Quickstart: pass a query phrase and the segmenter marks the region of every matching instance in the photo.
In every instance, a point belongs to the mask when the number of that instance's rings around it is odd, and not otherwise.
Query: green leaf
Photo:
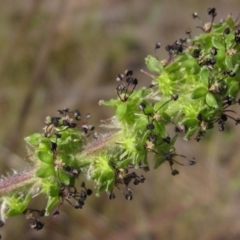
[[[38,146],[40,142],[43,137],[43,135],[39,133],[35,133],[25,138],[24,140],[31,145],[38,147],[36,146]]]
[[[50,186],[48,193],[50,195],[48,196],[55,197],[59,196],[59,187],[57,185],[54,185]]]
[[[22,214],[27,207],[31,199],[31,195],[29,194],[25,196],[21,196],[17,198],[15,197],[10,197],[10,199],[8,199],[8,208],[9,208],[6,214],[7,217],[10,217]]]
[[[45,164],[43,165],[36,171],[35,175],[40,178],[46,178],[51,176],[55,176],[55,170],[53,165],[49,165]]]
[[[156,73],[160,74],[163,70],[163,66],[159,60],[158,60],[154,57],[149,55],[150,56],[148,56],[145,58],[145,62],[149,70]]]
[[[228,95],[229,94],[231,96],[236,97],[239,91],[239,83],[235,81],[232,81],[229,85]]]
[[[112,185],[112,183],[114,179],[114,173],[111,169],[110,171],[103,171],[100,176],[97,183],[98,192],[100,192],[104,190],[110,191],[113,189],[108,189],[110,185],[111,187]]]
[[[122,119],[126,113],[128,108],[127,104],[126,103],[122,103],[118,105],[116,111],[116,116],[120,119]]]
[[[195,89],[192,93],[191,98],[194,99],[198,99],[206,95],[208,91],[207,91],[206,87],[199,87]]]
[[[175,135],[171,140],[171,145],[173,146],[175,143],[178,137],[178,135],[176,133]]]
[[[160,165],[166,161],[164,157],[155,155],[154,158],[154,167],[155,169],[159,167]]]
[[[185,140],[189,140],[192,135],[198,130],[198,126],[197,126],[193,128],[189,128],[187,131],[187,132],[184,137]]]
[[[110,99],[112,100],[104,101],[106,100],[101,100],[99,101],[99,105],[110,106],[116,106],[119,101],[118,99]]]
[[[45,151],[49,151],[50,149],[50,139],[49,138],[45,138],[44,140],[39,143],[38,150]]]
[[[196,127],[197,125],[198,127],[198,122],[197,118],[190,118],[182,122],[183,125],[187,127],[187,129]]]
[[[186,69],[190,68],[191,68],[191,69],[195,67],[196,64],[197,66],[197,63],[195,59],[190,59],[186,60],[183,60],[185,61],[181,62],[180,66],[183,67],[188,68]]]
[[[68,173],[61,171],[59,174],[59,180],[60,182],[66,184],[64,185],[69,185],[70,183],[70,175]]]
[[[223,42],[221,42],[219,41],[223,39],[221,38],[222,39],[216,38],[212,38],[212,42],[213,46],[217,48],[219,50],[223,50],[224,49],[225,51],[225,47]]]
[[[221,61],[222,62],[224,61],[222,60],[226,57],[226,53],[225,49],[220,49],[222,50],[219,50],[216,57],[217,59],[217,63]]]
[[[170,97],[164,98],[163,100],[159,101],[158,102],[154,104],[154,111],[152,112],[160,112],[160,110],[165,109],[167,108],[167,104],[165,104],[166,102],[171,100],[172,96]]]
[[[48,200],[47,205],[45,211],[46,209],[46,211],[45,215],[48,216],[51,211],[56,205],[59,201],[59,199],[60,201],[59,196],[55,197],[48,197]]]
[[[146,108],[145,106],[144,110],[140,110],[145,114],[143,115],[150,115],[154,113],[153,105],[148,102],[145,100],[144,99],[141,103],[141,104],[145,104]]]
[[[227,55],[225,59],[225,63],[226,65],[228,70],[233,70],[234,69],[232,61],[232,57],[228,56]]]
[[[234,28],[235,30],[235,26],[236,24],[235,19],[233,19],[231,15],[227,15],[229,16],[224,20],[226,23],[230,28]]]
[[[48,164],[53,164],[53,154],[45,151],[37,151],[37,152],[36,154],[40,161],[41,161]]]
[[[155,130],[159,136],[160,135],[162,137],[166,137],[166,130],[164,125],[162,121],[156,121],[155,124]]]
[[[212,93],[208,93],[206,96],[206,102],[208,105],[209,106],[214,108],[218,108],[218,104],[216,99]]]
[[[202,68],[199,75],[200,77],[200,79],[203,84],[206,88],[208,88],[208,84],[209,74],[210,74],[209,69],[205,68],[207,67],[202,67]]]
[[[171,118],[172,117],[165,112],[161,112],[160,114],[161,118],[165,121],[170,122]]]

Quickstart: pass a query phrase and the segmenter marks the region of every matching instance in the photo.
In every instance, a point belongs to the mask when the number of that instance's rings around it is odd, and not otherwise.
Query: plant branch
[[[35,166],[28,169],[18,173],[11,176],[5,177],[1,179],[0,184],[0,197],[3,195],[8,195],[13,193],[20,189],[25,188],[29,185],[33,185],[35,183],[40,179],[34,175],[37,169]],[[89,156],[93,154],[97,154],[98,152],[108,148],[109,144],[115,141],[117,137],[118,133],[114,132],[115,133],[110,133],[105,135],[98,140],[92,142],[88,144],[84,150],[77,156],[77,160],[80,161],[82,156]]]
[[[33,184],[38,180],[35,176],[35,173],[36,169],[34,168],[29,168],[28,170],[24,170],[23,172],[15,174],[11,176],[2,178],[0,182],[0,196],[3,195],[10,194],[8,193],[14,192],[21,188],[27,187],[28,185]]]

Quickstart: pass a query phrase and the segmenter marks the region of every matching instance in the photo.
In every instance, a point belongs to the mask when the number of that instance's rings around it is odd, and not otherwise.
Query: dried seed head
[[[124,74],[125,74],[126,77],[131,76],[133,75],[133,71],[131,70],[125,70]]]
[[[174,176],[179,174],[179,171],[175,169],[172,171],[172,175]]]
[[[196,12],[195,11],[192,15],[192,16],[194,19],[198,18],[198,13]]]
[[[147,130],[153,130],[155,127],[153,123],[149,123],[146,127]]]
[[[3,227],[4,225],[4,223],[1,219],[0,221],[0,227]]]
[[[224,29],[223,33],[227,35],[230,33],[230,27],[229,29],[228,27]]]
[[[139,106],[139,107],[140,110],[144,110],[146,108],[146,104],[145,103],[141,103]]]
[[[155,45],[155,49],[159,49],[161,47],[161,43],[159,42],[158,41]]]
[[[118,74],[116,78],[116,81],[122,81],[124,77],[124,74]]]
[[[110,200],[115,199],[115,194],[111,192],[108,196],[108,197]]]

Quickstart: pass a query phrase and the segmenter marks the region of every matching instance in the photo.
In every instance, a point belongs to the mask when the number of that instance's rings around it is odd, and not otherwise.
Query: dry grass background
[[[238,0],[201,1],[187,0],[151,0],[147,1],[139,0],[118,1],[70,0],[33,0],[9,0],[0,2],[0,123],[0,170],[2,174],[11,169],[22,169],[27,164],[22,160],[26,154],[23,137],[42,130],[45,116],[55,114],[57,109],[65,107],[78,108],[84,113],[92,112],[92,122],[97,126],[100,120],[111,116],[113,112],[97,105],[99,100],[115,97],[115,75],[127,68],[134,69],[142,85],[149,84],[150,79],[138,71],[144,67],[144,57],[154,53],[154,46],[157,41],[161,41],[163,46],[183,36],[186,29],[191,28],[195,34],[199,31],[195,29],[196,24],[191,17],[191,12],[198,11],[203,19],[208,19],[206,12],[207,7],[216,7],[218,14],[217,21],[231,13],[237,17],[240,5]],[[183,154],[196,157],[198,164],[190,168],[179,168],[181,174],[173,178],[167,165],[146,174],[146,184],[134,188],[134,199],[130,202],[126,201],[120,193],[114,201],[109,201],[104,193],[99,197],[90,197],[82,210],[78,211],[65,204],[59,217],[46,218],[44,230],[38,232],[31,230],[23,216],[10,219],[1,231],[5,240],[20,239],[33,240],[52,239],[63,240],[68,239],[99,240],[156,240],[236,240],[240,239],[240,166],[239,129],[232,126],[223,134],[216,132],[199,143],[179,141],[178,149]],[[43,196],[33,201],[42,209],[46,200]],[[159,59],[166,56],[164,50],[158,52]]]

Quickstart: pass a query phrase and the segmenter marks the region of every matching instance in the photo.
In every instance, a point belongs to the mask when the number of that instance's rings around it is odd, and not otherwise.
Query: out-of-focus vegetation
[[[111,117],[111,112],[106,112],[104,107],[98,107],[98,100],[116,97],[115,86],[115,75],[128,67],[134,70],[142,85],[149,85],[150,79],[138,71],[144,67],[144,59],[147,54],[153,54],[155,43],[159,40],[163,46],[185,36],[185,30],[189,28],[193,29],[193,34],[200,30],[194,29],[197,23],[191,17],[191,12],[198,11],[202,18],[207,18],[205,10],[209,7],[216,7],[218,12],[217,21],[231,13],[238,17],[239,1],[233,1],[143,1],[136,0],[124,1],[48,1],[11,1],[1,2],[0,15],[0,118],[1,123],[0,134],[0,161],[1,173],[15,169],[23,168],[26,164],[23,158],[27,156],[23,137],[40,130],[47,115],[54,115],[57,109],[65,107],[78,108],[84,113],[92,112],[92,124],[97,125],[101,119]],[[146,240],[155,239],[186,240],[196,239],[231,240],[240,238],[240,220],[238,212],[240,200],[239,181],[240,166],[239,159],[240,155],[238,137],[240,131],[234,128],[234,132],[230,129],[223,134],[216,132],[199,143],[192,141],[188,144],[184,141],[177,143],[183,154],[197,157],[197,165],[191,168],[180,168],[180,176],[172,177],[167,166],[146,175],[147,180],[145,184],[136,188],[133,201],[126,201],[119,191],[116,200],[111,201],[103,194],[98,198],[91,196],[82,210],[76,210],[65,204],[62,213],[57,218],[51,217],[45,220],[44,230],[37,232],[31,229],[23,216],[8,220],[6,226],[0,231],[5,239],[118,239],[133,239]],[[44,206],[45,199],[38,197],[33,205]],[[156,54],[160,59],[166,56],[163,49]]]

